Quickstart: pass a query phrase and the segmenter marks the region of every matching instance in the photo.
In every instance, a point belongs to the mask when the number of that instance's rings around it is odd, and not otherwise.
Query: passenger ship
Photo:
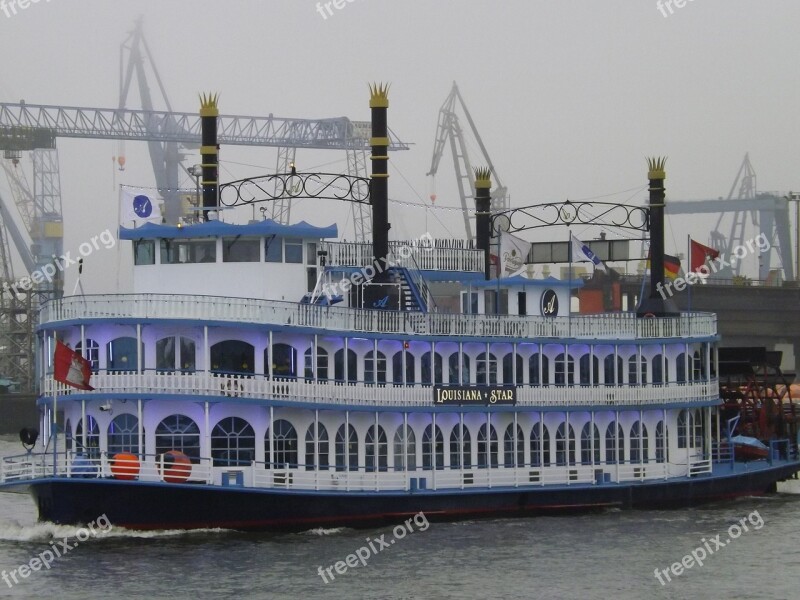
[[[515,277],[488,280],[488,173],[478,173],[478,250],[423,240],[388,242],[386,90],[373,89],[373,172],[370,185],[375,237],[373,245],[339,242],[337,226],[287,225],[267,220],[241,225],[207,219],[179,225],[149,224],[119,230],[134,256],[134,294],[83,295],[51,300],[43,306],[38,327],[41,439],[35,451],[2,460],[0,491],[30,491],[42,520],[85,524],[104,514],[114,525],[137,529],[218,527],[246,530],[300,530],[314,527],[374,525],[422,512],[430,519],[454,519],[624,507],[672,507],[768,491],[800,469],[795,446],[774,440],[769,459],[745,464],[734,462],[722,444],[731,434],[722,415],[717,376],[717,332],[714,314],[678,313],[652,296],[639,311],[584,315],[571,312],[572,293],[581,282]],[[93,391],[69,388],[52,377],[55,340],[67,343],[91,363]],[[213,101],[200,110],[204,118],[204,211],[214,212],[219,203],[213,135]],[[663,211],[663,173],[656,163],[650,171],[654,271],[658,270],[658,197]]]

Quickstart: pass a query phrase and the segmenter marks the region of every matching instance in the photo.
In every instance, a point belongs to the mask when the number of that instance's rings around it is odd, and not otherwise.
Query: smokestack
[[[388,97],[389,84],[372,84],[370,88],[371,96],[370,101],[372,129],[370,142],[372,150],[371,157],[371,193],[373,232],[373,252],[375,264],[386,266],[388,255],[388,234],[390,227],[388,219],[388,149],[389,143],[387,119],[387,113],[389,104]],[[382,271],[372,280],[376,282],[384,282],[388,280],[386,271]]]
[[[643,298],[637,311],[637,316],[674,316],[680,313],[672,299],[666,293],[664,298],[659,290],[664,290],[665,201],[665,168],[666,157],[648,159],[650,226],[650,292],[648,298]]]
[[[217,129],[219,112],[218,107],[218,94],[204,94],[200,96],[201,104],[200,112],[202,133],[201,157],[203,197],[203,205],[202,218],[207,222],[209,211],[216,211],[218,207],[218,157],[219,147],[217,141]]]
[[[475,170],[475,185],[476,193],[475,197],[476,209],[476,234],[477,248],[484,251],[484,272],[486,281],[490,279],[490,240],[491,236],[490,225],[490,216],[491,196],[490,192],[491,184],[491,171],[487,168],[479,168]]]

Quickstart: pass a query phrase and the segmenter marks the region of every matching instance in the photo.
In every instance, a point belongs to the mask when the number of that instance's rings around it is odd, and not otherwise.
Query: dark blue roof
[[[481,288],[514,287],[544,287],[548,288],[559,287],[569,287],[575,289],[583,287],[584,283],[583,279],[563,280],[557,279],[551,276],[541,279],[530,279],[518,275],[511,277],[498,279],[476,281],[470,282],[471,286]]]
[[[268,236],[312,238],[318,239],[338,237],[338,229],[335,224],[325,227],[317,227],[309,224],[304,221],[291,225],[285,225],[277,223],[270,219],[245,225],[237,225],[225,223],[218,221],[211,221],[179,227],[175,226],[147,223],[137,228],[130,228],[120,227],[120,239],[127,240],[216,237],[229,236],[248,236],[261,237]]]

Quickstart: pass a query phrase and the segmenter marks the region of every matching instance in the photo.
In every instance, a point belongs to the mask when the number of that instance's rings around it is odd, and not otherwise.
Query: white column
[[[204,372],[208,375],[210,372],[210,356],[208,334],[208,326],[206,325],[203,329],[203,348]]]
[[[87,452],[87,445],[88,427],[86,411],[86,401],[82,399],[81,404],[82,433],[81,445],[82,443],[82,452]]]
[[[435,411],[432,415],[432,443],[431,447],[432,453],[432,460],[431,464],[432,468],[432,487],[435,491],[436,487],[436,473],[438,465],[437,460],[437,445],[436,443],[437,439],[436,432],[437,434],[436,425],[436,414]]]
[[[205,448],[205,456],[211,458],[211,441],[210,418],[210,406],[208,402],[204,402],[204,427],[205,431],[203,436]]]
[[[145,455],[146,450],[143,445],[144,439],[143,414],[143,408],[142,401],[140,398],[137,402],[137,410],[138,424],[137,428],[138,438],[138,453],[140,461],[144,461]]]
[[[142,328],[140,323],[137,323],[136,328],[136,338],[137,344],[136,348],[137,352],[137,364],[136,371],[139,375],[143,372],[142,355]]]
[[[274,449],[274,407],[270,405],[269,410],[269,421],[268,428],[269,434],[268,438],[269,454],[269,462],[266,466],[266,468],[271,470],[274,469],[275,460]]]

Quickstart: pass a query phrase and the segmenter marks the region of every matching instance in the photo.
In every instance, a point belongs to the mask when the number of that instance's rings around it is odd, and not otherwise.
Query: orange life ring
[[[187,455],[182,452],[174,450],[171,450],[157,457],[158,463],[159,473],[164,481],[168,483],[182,483],[188,480],[190,476],[192,468],[191,461]]]
[[[114,478],[120,480],[134,480],[138,477],[140,470],[140,464],[137,456],[129,453],[118,453],[113,456],[111,464],[111,471]]]

